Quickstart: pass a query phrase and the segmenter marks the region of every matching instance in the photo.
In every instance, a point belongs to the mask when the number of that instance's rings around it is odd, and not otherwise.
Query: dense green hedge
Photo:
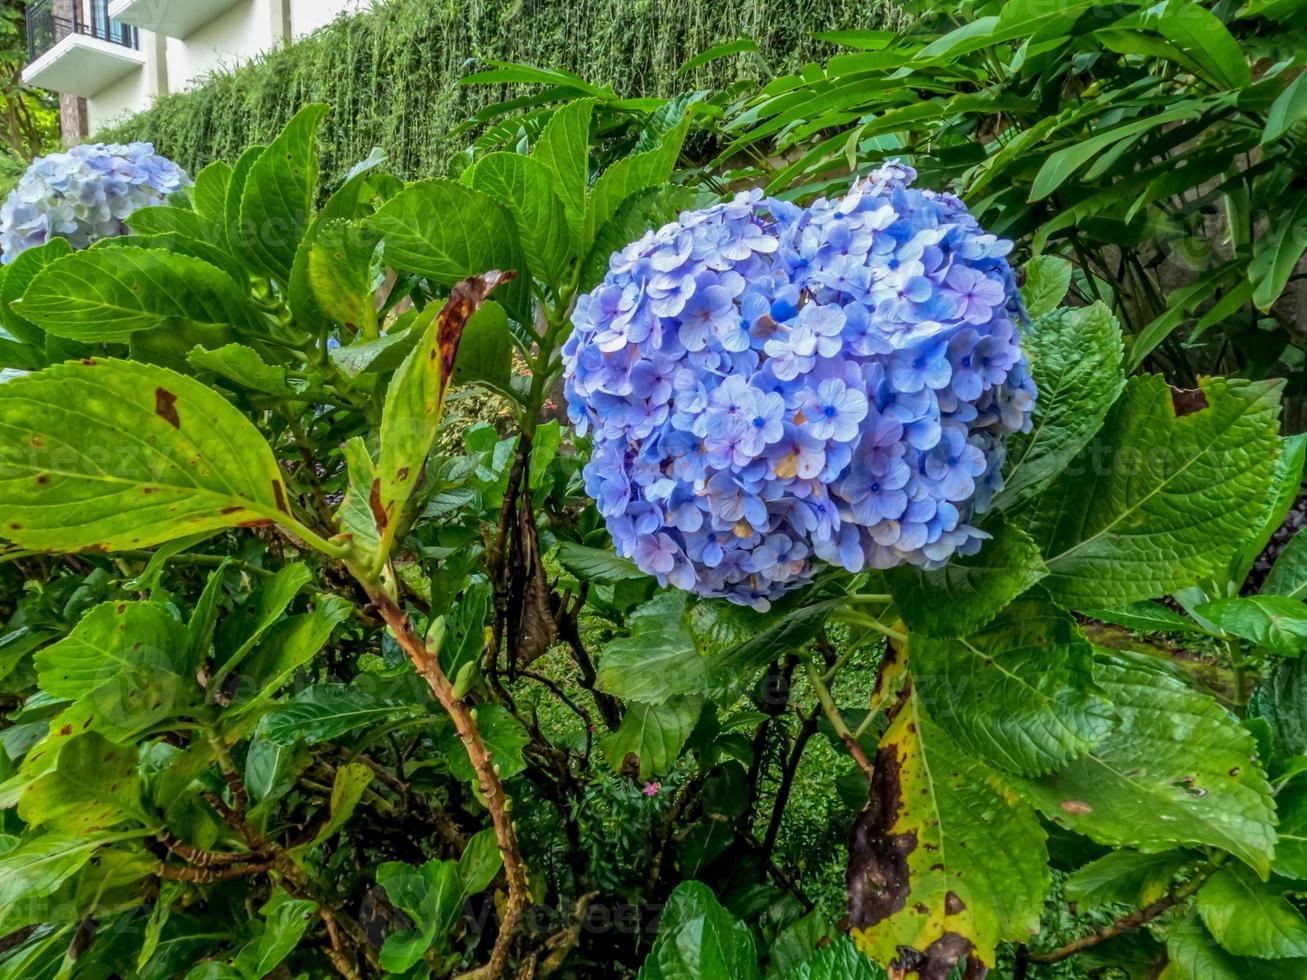
[[[151,109],[98,136],[107,139],[146,139],[193,171],[214,159],[234,159],[249,142],[270,139],[303,104],[318,100],[335,106],[335,118],[327,128],[324,165],[328,184],[377,144],[388,151],[394,171],[409,178],[441,172],[451,148],[445,135],[478,108],[503,94],[487,87],[459,87],[458,80],[492,58],[571,70],[594,80],[611,83],[622,95],[655,95],[692,87],[714,88],[768,69],[785,70],[823,52],[811,32],[899,25],[905,18],[891,0],[852,4],[844,0],[520,0],[388,0],[369,13],[339,20],[311,37],[227,74],[218,74],[197,89],[162,99]],[[675,70],[695,53],[745,34],[756,39],[761,53],[726,58],[679,77]]]

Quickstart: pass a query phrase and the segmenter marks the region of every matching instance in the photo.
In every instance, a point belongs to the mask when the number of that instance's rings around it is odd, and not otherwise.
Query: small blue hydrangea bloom
[[[126,145],[87,144],[36,159],[0,209],[0,264],[10,264],[22,252],[62,236],[76,249],[84,249],[100,239],[126,234],[126,219],[139,208],[164,204],[171,194],[190,185],[190,180],[179,166],[156,153],[149,142]]]
[[[857,571],[911,564],[928,570],[978,550],[987,535],[970,524],[999,490],[1007,435],[1030,429],[1036,393],[1017,327],[1026,320],[1007,255],[1012,244],[985,233],[956,196],[912,188],[915,171],[892,162],[857,184],[840,200],[822,199],[805,209],[751,192],[705,210],[690,212],[612,256],[605,281],[578,302],[564,354],[568,415],[580,434],[592,433],[594,449],[584,472],[586,488],[604,517],[618,552],[664,584],[765,609],[770,599],[809,580],[818,561]]]

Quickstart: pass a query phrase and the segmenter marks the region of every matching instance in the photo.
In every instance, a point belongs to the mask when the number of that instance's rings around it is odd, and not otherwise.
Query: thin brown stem
[[[1031,953],[1028,958],[1032,962],[1047,964],[1063,961],[1076,954],[1148,923],[1170,909],[1186,900],[1204,884],[1214,869],[1209,869],[1196,875],[1188,881],[1177,886],[1160,899],[1130,914],[1117,919],[1094,932],[1046,953]]]
[[[372,592],[373,601],[387,623],[393,636],[412,662],[450,718],[477,775],[479,788],[489,810],[503,860],[508,892],[499,931],[485,976],[491,980],[507,975],[508,961],[515,935],[529,904],[528,876],[511,816],[511,805],[471,710],[464,700],[456,695],[435,654],[422,642],[406,613],[384,592]]]

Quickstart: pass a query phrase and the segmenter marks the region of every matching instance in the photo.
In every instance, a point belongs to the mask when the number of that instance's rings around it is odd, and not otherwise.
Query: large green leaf
[[[1230,585],[1241,586],[1273,537],[1284,524],[1302,489],[1305,462],[1307,458],[1307,433],[1280,438],[1272,478],[1271,487],[1262,513],[1250,528],[1237,554],[1229,575]]]
[[[1011,601],[1036,583],[1047,573],[1037,546],[1023,531],[1004,521],[988,529],[994,537],[984,543],[977,554],[954,559],[940,569],[924,571],[912,566],[901,566],[886,573],[886,577],[900,615],[913,632],[938,637],[966,636],[986,625]]]
[[[1276,855],[1272,868],[1276,874],[1299,880],[1307,880],[1307,781],[1299,775],[1292,779],[1281,789],[1276,798],[1277,812],[1279,820]]]
[[[847,875],[851,932],[861,948],[879,963],[910,963],[922,977],[948,976],[956,963],[971,958],[992,968],[999,941],[1023,939],[1037,931],[1047,884],[1045,836],[1033,811],[1018,800],[1000,776],[959,750],[946,733],[926,715],[921,694],[910,687],[904,662],[896,656],[883,669],[883,689],[899,706],[877,749],[869,804],[857,820],[850,840],[850,866]]]
[[[1195,613],[1217,625],[1225,632],[1247,641],[1258,647],[1283,656],[1296,656],[1307,648],[1307,606],[1298,599],[1274,595],[1257,595],[1245,597],[1232,597],[1196,606]]]
[[[489,195],[507,208],[515,218],[523,252],[530,268],[537,277],[556,286],[563,281],[571,251],[566,209],[554,190],[554,175],[549,166],[537,159],[516,153],[496,152],[483,157],[472,169],[471,186]]]
[[[67,637],[39,651],[34,660],[41,688],[45,693],[58,698],[75,699],[139,671],[169,674],[179,683],[176,666],[187,644],[181,625],[163,605],[149,602],[105,602],[86,613]]]
[[[317,225],[304,260],[307,264],[306,274],[313,292],[313,299],[328,317],[354,331],[375,332],[376,313],[373,305],[374,261],[379,240],[376,233],[354,221],[336,220]]]
[[[1261,143],[1265,144],[1277,140],[1291,129],[1307,115],[1307,72],[1301,72],[1286,86],[1267,112]]]
[[[195,257],[157,249],[126,246],[73,253],[45,267],[34,277],[17,307],[23,316],[52,335],[85,342],[125,341],[138,331],[177,326],[188,323],[246,326],[254,323],[247,296],[225,272]]]
[[[1307,972],[1307,960],[1273,960],[1236,957],[1224,951],[1203,925],[1196,911],[1192,911],[1182,921],[1169,925],[1166,933],[1169,962],[1165,970],[1159,975],[1159,980],[1300,980]]]
[[[523,272],[524,259],[514,219],[508,209],[488,195],[457,182],[445,179],[434,179],[413,184],[390,200],[368,222],[384,236],[384,261],[395,268],[425,276],[442,285],[451,286],[467,278],[495,270]],[[530,279],[523,273],[504,289],[504,303],[511,315],[521,323],[531,324]]]
[[[838,936],[815,951],[815,953],[796,968],[781,975],[780,980],[886,980],[886,974],[883,968],[866,957],[847,936]]]
[[[283,131],[250,165],[242,191],[239,215],[239,243],[258,269],[284,283],[288,281],[296,253],[310,223],[318,181],[318,161],[314,146],[317,131],[329,108],[321,104],[310,104],[298,112]]]
[[[73,737],[61,750],[55,769],[34,781],[23,794],[18,804],[18,815],[28,826],[73,833],[89,833],[110,828],[127,820],[135,820],[150,825],[159,824],[142,806],[135,747],[114,745],[94,731]]]
[[[1245,869],[1236,867],[1219,869],[1197,892],[1196,907],[1202,921],[1223,949],[1234,955],[1273,959],[1307,957],[1307,921],[1277,889],[1260,881]]]
[[[1089,907],[1106,904],[1118,904],[1145,907],[1161,899],[1167,892],[1175,875],[1196,858],[1193,852],[1177,851],[1149,854],[1128,850],[1112,851],[1080,868],[1066,879],[1065,890],[1068,900]]]
[[[12,304],[21,299],[34,278],[48,265],[64,257],[73,250],[65,239],[56,237],[44,245],[24,251],[7,267],[0,281],[0,324],[19,340],[39,347],[44,345],[44,331],[20,314]]]
[[[752,932],[721,906],[707,886],[698,882],[686,881],[676,887],[663,910],[657,939],[639,973],[639,980],[717,980],[728,977],[732,980],[761,980]]]
[[[1307,599],[1307,534],[1300,532],[1291,539],[1277,558],[1261,589],[1263,594],[1279,595],[1298,600]]]
[[[524,771],[528,766],[522,751],[531,741],[530,734],[520,720],[499,704],[490,703],[478,706],[475,710],[475,719],[483,741],[501,778],[508,779]],[[472,784],[478,783],[478,775],[460,739],[451,735],[450,748],[446,753],[447,764],[455,777]]]
[[[1093,677],[1094,652],[1067,615],[1037,598],[1016,601],[983,630],[961,639],[937,639],[911,634],[911,672],[920,695],[931,707],[932,717],[965,749],[996,767],[1025,775],[1045,774],[1077,758],[1106,736],[1117,723],[1114,711]]]
[[[1023,517],[1051,572],[1043,584],[1058,601],[1074,608],[1105,608],[1168,594],[1226,569],[1251,523],[1260,515],[1271,479],[1276,453],[1279,385],[1235,380],[1203,379],[1201,392],[1175,398],[1161,377],[1147,376],[1132,378],[1100,432]],[[1187,414],[1177,414],[1176,403],[1206,405]]]
[[[380,451],[374,480],[368,499],[377,530],[379,545],[376,562],[384,561],[399,529],[403,511],[424,472],[426,460],[433,447],[453,373],[464,327],[494,289],[506,280],[504,274],[495,272],[470,278],[455,287],[447,303],[439,311],[430,306],[412,329],[422,331],[422,338],[392,377],[386,396],[380,432]]]
[[[399,705],[379,698],[353,685],[330,683],[312,686],[281,703],[268,714],[262,723],[262,734],[268,742],[278,745],[290,745],[300,740],[312,744],[337,738],[366,725],[377,724],[393,718],[420,716],[420,710],[414,705]]]
[[[31,837],[15,848],[0,856],[0,909],[15,906],[22,902],[50,895],[65,881],[84,867],[98,849],[108,844],[145,836],[149,832],[135,831],[102,831],[90,834],[70,833],[47,834]]]
[[[594,99],[579,99],[566,103],[553,114],[532,151],[532,158],[546,165],[553,174],[555,192],[564,209],[567,222],[574,238],[579,238],[584,224],[589,183],[589,132],[594,103]]]
[[[632,702],[628,706],[619,729],[602,740],[601,747],[611,766],[617,770],[630,769],[644,779],[670,772],[697,722],[703,703],[701,698],[678,697],[657,705]]]
[[[679,590],[668,590],[659,594],[636,610],[628,619],[629,635],[612,640],[603,650],[599,662],[598,678],[604,690],[616,697],[653,704],[661,703],[676,695],[705,693],[709,688],[708,660],[698,649],[686,619],[687,594]]]
[[[659,187],[669,180],[675,168],[688,128],[688,122],[683,122],[666,134],[655,149],[630,155],[612,163],[597,179],[591,193],[585,217],[585,230],[582,237],[581,255],[588,252],[600,230],[616,215],[622,204],[636,194]]]
[[[1034,780],[1020,780],[1018,786],[1051,820],[1105,844],[1132,847],[1148,853],[1189,845],[1218,847],[1235,855],[1261,874],[1268,871],[1275,844],[1275,817],[1266,777],[1256,760],[1253,736],[1219,704],[1141,658],[1099,660],[1096,677],[1121,720],[1119,725],[1094,748],[1059,772]]]
[[[598,584],[611,584],[623,581],[644,579],[649,577],[628,559],[621,558],[609,550],[589,547],[570,541],[563,541],[559,543],[558,562],[580,582],[590,582]]]
[[[116,550],[147,547],[207,530],[274,522],[300,527],[290,514],[284,482],[270,448],[254,426],[218,394],[198,382],[164,368],[127,361],[88,359],[58,366],[0,385],[0,441],[6,448],[0,459],[0,495],[6,503],[0,535],[28,549],[57,551]]]
[[[1104,304],[1096,303],[1088,307],[1059,310],[1034,322],[1024,343],[1039,390],[1030,434],[1014,434],[1009,443],[1003,490],[996,497],[996,506],[1011,507],[1027,499],[1050,481],[1081,451],[1101,426],[1124,383],[1121,372],[1122,340],[1119,324]]]

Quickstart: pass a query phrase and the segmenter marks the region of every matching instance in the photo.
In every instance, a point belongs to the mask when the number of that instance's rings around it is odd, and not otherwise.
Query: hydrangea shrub
[[[770,598],[809,579],[817,559],[856,571],[908,563],[929,569],[978,550],[986,535],[971,524],[1000,487],[1006,436],[1029,429],[1036,393],[1021,346],[1020,324],[1026,319],[1007,257],[1012,244],[985,233],[958,197],[914,188],[912,168],[892,163],[856,185],[841,199],[821,199],[806,209],[753,192],[681,218],[614,254],[605,280],[577,303],[575,330],[565,348],[565,389],[571,421],[595,443],[584,477],[620,552],[663,583],[765,609]]]
[[[101,239],[125,234],[127,217],[140,208],[163,204],[171,194],[191,184],[187,175],[175,162],[157,154],[150,143],[78,145],[67,151],[37,158],[0,208],[0,263],[9,264],[21,253],[61,236],[76,249],[83,249]]]

